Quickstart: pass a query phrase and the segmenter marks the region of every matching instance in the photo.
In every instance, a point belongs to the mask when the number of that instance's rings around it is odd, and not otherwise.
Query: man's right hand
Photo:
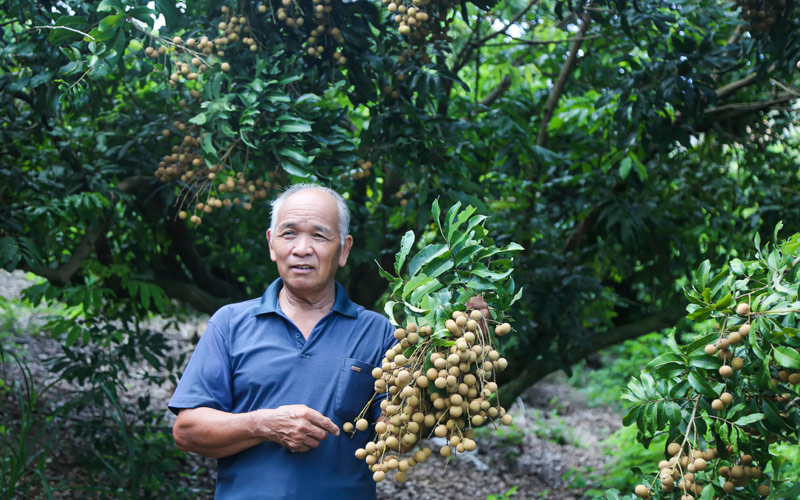
[[[319,446],[320,442],[327,438],[328,434],[339,435],[341,431],[332,421],[317,411],[304,405],[286,405],[273,409],[257,410],[258,419],[262,426],[261,430],[268,441],[275,442],[293,452],[304,452]]]

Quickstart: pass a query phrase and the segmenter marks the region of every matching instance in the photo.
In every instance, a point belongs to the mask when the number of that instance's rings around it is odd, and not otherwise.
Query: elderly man
[[[267,233],[271,259],[276,262],[280,277],[270,285],[261,298],[223,307],[213,315],[168,406],[178,415],[173,431],[179,449],[218,458],[218,478],[216,492],[217,499],[375,499],[375,486],[367,466],[353,455],[356,449],[364,446],[371,436],[361,431],[353,437],[340,432],[339,426],[356,418],[373,393],[372,367],[379,365],[385,351],[396,342],[389,320],[350,301],[343,287],[334,281],[337,269],[346,264],[353,241],[348,233],[349,213],[342,196],[329,189],[314,185],[294,185],[273,202],[270,227]],[[366,417],[374,421],[380,412],[377,400],[370,407]]]

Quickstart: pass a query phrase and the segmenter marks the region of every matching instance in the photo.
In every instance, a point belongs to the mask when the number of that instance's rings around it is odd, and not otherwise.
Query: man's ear
[[[344,243],[341,250],[338,261],[339,267],[343,267],[346,265],[349,254],[353,244],[353,239],[351,235],[347,235],[345,238]]]
[[[271,229],[266,230],[266,237],[268,244],[270,256],[271,261],[276,261],[276,258],[274,250],[272,245],[271,238],[272,234],[271,233]]]

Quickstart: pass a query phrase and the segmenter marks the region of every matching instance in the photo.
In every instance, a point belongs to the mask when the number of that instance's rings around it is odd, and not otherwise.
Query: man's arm
[[[317,447],[322,440],[326,439],[329,433],[338,436],[340,431],[332,421],[320,413],[304,405],[286,405],[273,409],[262,409],[246,413],[230,413],[206,407],[181,410],[173,428],[173,436],[179,449],[214,458],[221,458],[237,453],[266,441],[275,442],[293,452],[303,452]]]

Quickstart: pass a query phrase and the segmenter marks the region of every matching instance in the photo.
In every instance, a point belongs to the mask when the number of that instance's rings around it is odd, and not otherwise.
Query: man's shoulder
[[[252,315],[255,309],[260,303],[260,298],[254,298],[248,300],[227,304],[219,308],[211,317],[210,321],[221,321],[224,317],[226,321],[236,317],[240,318]]]

